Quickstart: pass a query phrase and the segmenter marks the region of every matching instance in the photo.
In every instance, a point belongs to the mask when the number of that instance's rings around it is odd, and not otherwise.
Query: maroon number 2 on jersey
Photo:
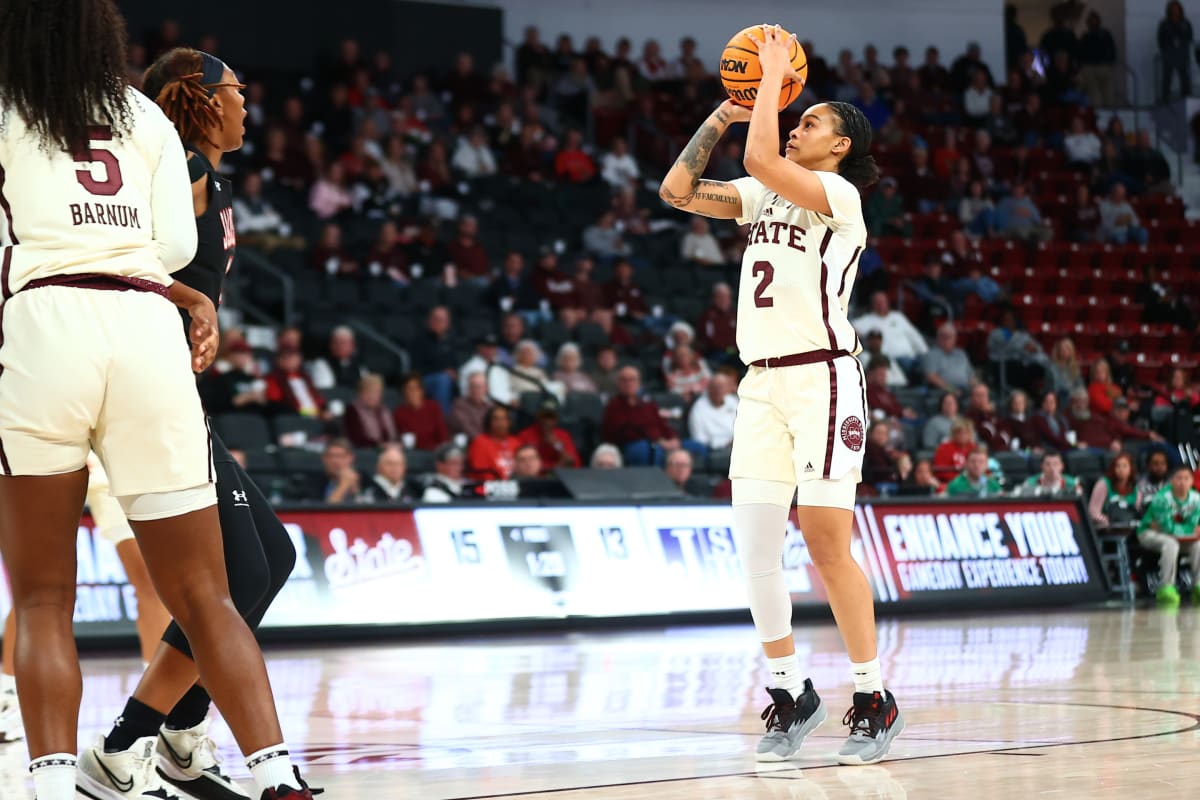
[[[768,308],[774,305],[773,298],[764,296],[774,277],[774,269],[771,263],[765,260],[755,262],[752,267],[752,276],[756,278],[762,276],[754,293],[754,303],[757,308]]]

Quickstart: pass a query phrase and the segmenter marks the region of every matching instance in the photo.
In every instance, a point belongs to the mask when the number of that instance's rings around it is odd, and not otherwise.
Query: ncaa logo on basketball
[[[840,432],[841,438],[846,447],[853,451],[857,452],[862,449],[864,442],[864,425],[862,420],[856,416],[850,416],[842,423]]]
[[[725,58],[721,60],[720,67],[720,71],[741,74],[747,74],[748,62],[740,59]]]

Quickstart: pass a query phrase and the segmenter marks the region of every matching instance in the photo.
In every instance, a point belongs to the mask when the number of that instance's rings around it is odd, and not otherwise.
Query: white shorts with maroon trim
[[[750,367],[738,390],[739,403],[736,416],[729,478],[754,479],[800,484],[815,481],[860,482],[866,438],[866,407],[865,378],[858,358],[847,355],[828,362],[776,368]],[[814,487],[805,486],[804,496],[811,498]],[[829,502],[831,506],[843,507],[843,502]]]
[[[176,308],[161,295],[140,291],[115,291],[59,286],[49,286],[19,292],[0,305],[0,470],[4,475],[45,476],[82,470],[93,448],[107,470],[113,497],[158,493],[194,488],[212,481],[211,455],[206,422],[190,366],[190,356]]]

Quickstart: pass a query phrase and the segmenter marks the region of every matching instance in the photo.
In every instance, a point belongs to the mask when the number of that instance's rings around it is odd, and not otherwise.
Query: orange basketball
[[[742,30],[729,41],[722,53],[719,68],[719,72],[722,83],[732,101],[745,107],[753,107],[757,96],[762,73],[758,57],[758,42],[763,36],[762,26],[756,25]],[[791,61],[793,68],[802,80],[786,79],[778,98],[778,107],[781,111],[796,100],[802,92],[808,69],[806,54],[797,42],[792,45]],[[784,37],[791,36],[789,32],[783,31]]]

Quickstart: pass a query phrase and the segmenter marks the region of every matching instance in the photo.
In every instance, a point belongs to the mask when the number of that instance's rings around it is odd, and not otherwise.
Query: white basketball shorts
[[[0,467],[5,475],[42,476],[74,472],[84,467],[89,453],[93,448],[106,468],[114,497],[176,491],[196,487],[212,481],[211,453],[206,421],[190,365],[190,356],[177,309],[162,296],[148,292],[49,286],[16,293],[0,306]]]
[[[844,487],[860,483],[866,437],[866,380],[858,358],[847,355],[828,362],[776,368],[750,367],[738,390],[739,402],[736,416],[729,478],[754,479],[803,485],[801,495],[805,505],[826,505],[812,501],[821,491],[807,482],[826,481],[831,494],[829,506],[852,507],[853,497],[846,505]]]

